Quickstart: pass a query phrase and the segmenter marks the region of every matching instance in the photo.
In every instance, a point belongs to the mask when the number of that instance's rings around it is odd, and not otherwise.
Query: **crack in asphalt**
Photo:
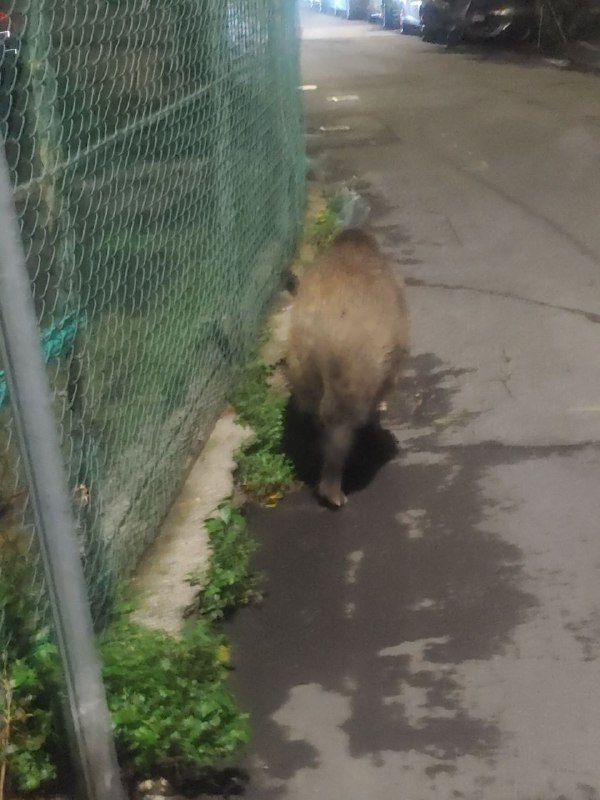
[[[509,204],[519,209],[531,218],[540,222],[566,241],[581,255],[589,259],[597,266],[600,262],[600,254],[595,250],[587,245],[574,235],[562,225],[513,195],[490,180],[453,160],[451,156],[437,155],[438,159],[447,167],[464,178],[469,179],[501,198]]]
[[[600,440],[591,440],[578,443],[548,444],[539,444],[535,445],[503,443],[495,440],[487,440],[482,442],[439,445],[433,445],[429,447],[411,447],[410,441],[402,442],[401,447],[400,461],[402,452],[412,454],[429,454],[438,455],[446,453],[453,453],[459,451],[468,451],[485,450],[490,452],[511,450],[516,451],[524,451],[536,457],[539,452],[539,457],[546,457],[555,453],[560,454],[575,452],[590,448],[600,448]]]
[[[412,277],[405,277],[405,283],[409,286],[445,290],[463,291],[493,296],[517,301],[531,305],[568,313],[585,318],[586,320],[595,324],[600,324],[600,314],[570,307],[557,305],[548,302],[520,296],[513,293],[490,289],[486,289],[458,284],[450,284],[439,282],[430,282],[420,279]]]

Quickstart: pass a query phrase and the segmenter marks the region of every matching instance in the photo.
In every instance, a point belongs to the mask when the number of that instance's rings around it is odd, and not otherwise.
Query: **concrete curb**
[[[139,600],[139,605],[133,616],[134,621],[153,629],[160,629],[171,634],[178,634],[182,628],[184,611],[194,601],[199,589],[185,581],[191,570],[205,570],[209,563],[210,551],[204,522],[215,510],[223,498],[231,496],[234,487],[235,453],[251,432],[236,423],[233,409],[229,408],[222,414],[198,459],[192,468],[162,527],[161,532],[144,557],[133,580],[133,585]]]

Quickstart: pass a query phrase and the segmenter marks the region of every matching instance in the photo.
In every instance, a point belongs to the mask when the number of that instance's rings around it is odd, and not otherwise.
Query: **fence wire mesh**
[[[95,618],[100,621],[118,581],[129,573],[154,537],[182,477],[189,454],[207,432],[222,403],[236,369],[255,337],[261,314],[296,243],[303,214],[304,167],[294,0],[13,0],[0,0],[0,126],[14,187],[14,193],[71,486]],[[35,629],[45,615],[45,598],[33,550],[6,385],[0,372],[0,613],[0,637],[5,642],[19,624],[7,616],[15,614]],[[28,564],[26,577],[19,581],[22,607],[6,601],[16,564]]]

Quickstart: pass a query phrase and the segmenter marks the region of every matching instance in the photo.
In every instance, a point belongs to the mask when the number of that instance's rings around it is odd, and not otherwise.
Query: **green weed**
[[[33,591],[32,570],[28,563],[27,545],[29,537],[24,529],[6,526],[0,541],[0,621],[2,663],[0,667],[0,798],[7,791],[30,791],[52,783],[57,774],[61,742],[64,738],[58,690],[60,676],[58,654],[37,606],[37,598]]]
[[[328,247],[339,228],[339,216],[336,208],[329,203],[307,227],[305,235],[306,241],[310,244],[314,246],[318,253],[325,251]]]
[[[335,236],[340,230],[355,227],[360,227],[368,217],[369,209],[363,198],[354,190],[345,186],[334,191],[325,193],[324,197],[326,206],[306,228],[305,237],[306,241],[315,247],[316,251],[320,253],[327,249]]]
[[[231,402],[241,423],[250,426],[253,431],[251,438],[243,444],[236,454],[236,479],[250,497],[263,502],[274,503],[287,490],[293,487],[296,478],[292,463],[282,451],[282,443],[287,396],[271,388],[267,383],[274,370],[257,357],[249,361],[243,371],[231,398]]]
[[[28,651],[21,653],[21,657],[14,659],[14,649],[9,646],[5,652],[3,672],[0,687],[0,796],[4,797],[5,783],[10,790],[27,792],[52,783],[57,776],[57,763],[59,759],[61,737],[64,733],[58,704],[59,666],[57,650],[49,638],[48,629],[42,629],[32,637]]]
[[[253,546],[240,513],[224,507],[209,527],[214,550],[203,595],[206,605],[206,618],[192,622],[180,640],[158,630],[149,630],[131,620],[132,603],[121,597],[116,604],[111,621],[99,640],[105,686],[116,739],[119,762],[125,774],[130,778],[167,777],[174,781],[198,779],[234,754],[248,739],[247,717],[239,710],[227,686],[229,651],[224,640],[211,623],[237,604],[250,601],[255,581],[248,575],[247,564]],[[39,629],[30,571],[20,561],[7,563],[4,557],[0,574],[0,614],[2,621],[4,666],[0,668],[0,799],[3,789],[25,793],[64,785],[70,772],[64,753],[66,740],[60,703],[62,688],[60,661],[48,628]]]
[[[196,621],[181,639],[134,624],[127,615],[113,623],[102,638],[103,672],[121,765],[133,777],[163,776],[175,781],[198,779],[210,767],[231,756],[248,738],[247,717],[240,712],[226,684],[228,652],[223,639],[207,622]]]
[[[235,608],[246,605],[259,596],[259,580],[249,570],[249,560],[256,547],[256,543],[248,533],[246,520],[243,514],[227,501],[220,505],[214,516],[205,521],[211,548],[211,557],[206,575],[192,574],[189,579],[191,585],[204,584],[204,588],[200,592],[196,609],[205,619],[212,621],[218,620]]]

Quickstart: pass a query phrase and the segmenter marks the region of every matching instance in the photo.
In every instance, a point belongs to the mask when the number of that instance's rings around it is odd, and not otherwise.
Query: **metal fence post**
[[[0,350],[6,375],[36,529],[63,667],[66,687],[65,714],[71,739],[74,766],[79,772],[82,796],[89,800],[125,800],[125,793],[121,782],[94,636],[85,580],[79,554],[65,471],[51,403],[51,393],[42,358],[39,333],[16,215],[13,209],[11,184],[3,148],[0,143],[0,332]]]

